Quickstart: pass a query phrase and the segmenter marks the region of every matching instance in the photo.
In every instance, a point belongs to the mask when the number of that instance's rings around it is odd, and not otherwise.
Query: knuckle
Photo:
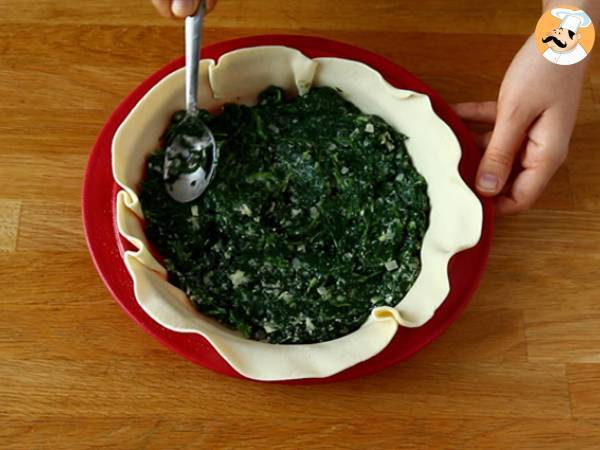
[[[499,214],[504,215],[514,215],[520,213],[520,206],[515,203],[514,199],[503,197],[499,197],[496,202],[496,207]]]
[[[485,156],[486,162],[491,163],[498,166],[507,167],[511,167],[513,157],[510,153],[498,148],[492,147],[487,150]]]
[[[533,166],[539,166],[543,165],[557,168],[564,164],[568,155],[568,145],[563,145],[551,146],[545,143],[541,143],[533,146],[529,149],[526,155],[526,164]]]
[[[535,202],[536,199],[530,198],[528,198],[523,201],[524,202],[519,203],[520,208],[518,212],[522,212],[530,209],[534,206]]]
[[[499,210],[502,215],[505,215],[510,216],[518,214],[522,212],[519,206],[512,204],[514,205],[501,205],[499,206]]]
[[[516,203],[512,206],[511,211],[512,214],[516,214],[521,213],[527,211],[532,208],[535,202],[534,200],[528,199],[517,199]]]
[[[520,102],[509,100],[501,103],[498,107],[498,116],[512,123],[523,123],[528,121],[529,117],[529,113],[526,109],[522,107]]]
[[[537,199],[536,194],[526,189],[515,187],[517,188],[513,188],[513,192],[512,194],[515,201],[514,208],[516,212],[522,212],[531,209]]]

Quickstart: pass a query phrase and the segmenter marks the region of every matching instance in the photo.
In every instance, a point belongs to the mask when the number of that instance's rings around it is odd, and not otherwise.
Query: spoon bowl
[[[217,147],[212,134],[200,119],[195,118],[196,122],[195,127],[207,129],[202,135],[178,134],[166,149],[163,172],[167,191],[172,198],[181,203],[186,203],[194,200],[202,195],[214,176],[218,161]]]

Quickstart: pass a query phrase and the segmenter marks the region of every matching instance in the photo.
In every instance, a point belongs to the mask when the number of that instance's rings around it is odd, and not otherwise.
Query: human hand
[[[197,10],[200,0],[151,0],[153,4],[160,14],[168,18],[184,18],[194,14]],[[213,9],[217,2],[217,0],[205,0],[207,14]]]
[[[493,131],[474,134],[480,146],[486,149],[477,174],[477,189],[483,196],[496,196],[497,211],[501,214],[514,214],[529,209],[541,194],[550,180],[567,156],[570,139],[575,123],[586,65],[585,61],[569,66],[555,65],[543,58],[537,50],[534,40],[530,37],[514,58],[506,73],[501,86],[497,102],[476,102],[455,104],[454,108],[460,117],[467,121],[493,125]]]

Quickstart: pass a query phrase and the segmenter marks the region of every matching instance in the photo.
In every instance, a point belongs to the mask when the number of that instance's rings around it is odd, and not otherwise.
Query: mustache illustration
[[[550,41],[554,41],[554,42],[557,46],[561,48],[565,48],[567,45],[567,44],[562,42],[557,38],[554,36],[549,36],[547,37],[542,39],[542,43],[546,43]]]

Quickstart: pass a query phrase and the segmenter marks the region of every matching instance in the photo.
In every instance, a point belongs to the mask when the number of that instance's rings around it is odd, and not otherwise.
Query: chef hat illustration
[[[580,27],[588,27],[591,23],[591,19],[584,11],[580,10],[576,10],[576,11],[564,8],[555,8],[551,10],[551,14],[557,18],[561,19],[560,27],[567,30],[571,30],[572,32],[576,33]]]

